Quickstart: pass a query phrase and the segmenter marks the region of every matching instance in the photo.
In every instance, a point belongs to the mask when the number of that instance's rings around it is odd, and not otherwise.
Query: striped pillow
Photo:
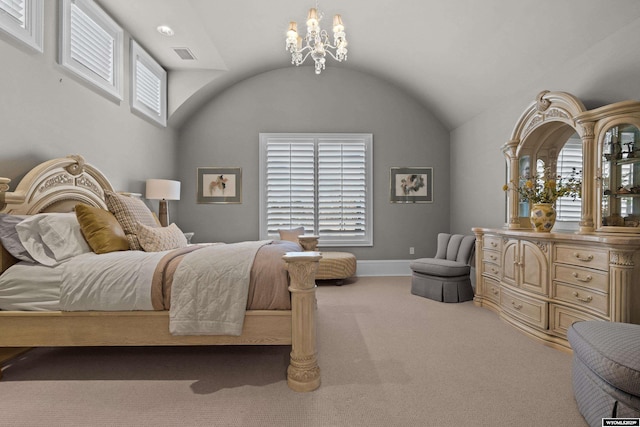
[[[157,252],[186,247],[187,245],[187,240],[182,231],[173,223],[166,227],[149,227],[139,222],[137,232],[137,236],[140,244],[144,251],[151,252]]]
[[[120,224],[124,231],[130,247],[133,250],[143,250],[137,238],[138,222],[150,227],[159,227],[154,218],[152,213],[142,200],[132,197],[125,196],[109,191],[105,191],[105,201],[110,212],[112,212]]]

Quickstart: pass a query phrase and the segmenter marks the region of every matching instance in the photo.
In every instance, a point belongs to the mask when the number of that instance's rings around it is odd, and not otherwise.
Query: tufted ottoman
[[[343,278],[344,279],[354,276],[356,271],[356,258],[353,254],[344,252],[327,252],[321,251],[322,258],[319,262],[318,269],[316,275],[316,280],[338,280],[340,285]]]
[[[590,426],[602,426],[602,418],[640,418],[640,325],[600,321],[575,322],[568,330],[567,337],[573,351],[573,386],[575,398],[580,412]]]

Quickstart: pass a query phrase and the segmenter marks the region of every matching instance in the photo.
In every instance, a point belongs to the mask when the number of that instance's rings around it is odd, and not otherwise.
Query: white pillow
[[[34,260],[41,264],[48,266],[54,266],[67,259],[85,253],[92,251],[82,234],[80,226],[74,213],[46,213],[30,216],[15,226],[19,238],[25,248]]]

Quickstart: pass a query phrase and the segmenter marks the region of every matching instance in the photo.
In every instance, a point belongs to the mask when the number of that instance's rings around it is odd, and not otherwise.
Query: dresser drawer
[[[497,279],[499,278],[500,273],[500,269],[498,265],[484,261],[483,262],[483,272],[488,275],[490,275]]]
[[[553,279],[556,280],[566,282],[578,286],[607,293],[609,288],[609,276],[607,272],[603,272],[596,270],[585,269],[577,267],[558,264],[555,263]]]
[[[483,283],[483,297],[484,297],[492,301],[496,304],[500,304],[500,285],[498,281],[488,277],[482,277]]]
[[[600,318],[574,309],[551,303],[549,306],[549,329],[550,333],[563,338],[566,338],[568,328],[575,322],[589,320],[603,320]]]
[[[484,250],[483,253],[483,261],[484,261],[495,264],[500,265],[500,254],[501,253],[488,250]]]
[[[522,295],[517,294],[503,287],[500,294],[500,304],[503,310],[513,316],[535,327],[542,329],[547,329],[548,321],[548,302],[539,300]]]
[[[608,294],[605,294],[593,291],[593,290],[554,281],[552,287],[552,297],[557,300],[563,301],[579,305],[601,314],[608,316],[609,312],[609,301]]]
[[[575,246],[556,245],[554,253],[554,262],[567,264],[601,270],[608,271],[609,267],[609,256],[608,251]]]
[[[501,248],[501,239],[499,236],[495,236],[485,235],[483,238],[483,249],[494,250],[499,251]]]

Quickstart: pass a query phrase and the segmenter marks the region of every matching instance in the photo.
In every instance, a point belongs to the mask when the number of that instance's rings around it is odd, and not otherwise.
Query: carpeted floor
[[[410,277],[358,278],[343,286],[321,286],[318,290],[318,358],[322,373],[322,386],[314,392],[300,394],[287,389],[285,376],[289,347],[198,347],[35,349],[5,367],[0,385],[0,426],[179,426],[415,426],[586,426],[576,407],[571,387],[571,355],[539,344],[500,320],[495,314],[470,302],[446,305],[410,294]]]

